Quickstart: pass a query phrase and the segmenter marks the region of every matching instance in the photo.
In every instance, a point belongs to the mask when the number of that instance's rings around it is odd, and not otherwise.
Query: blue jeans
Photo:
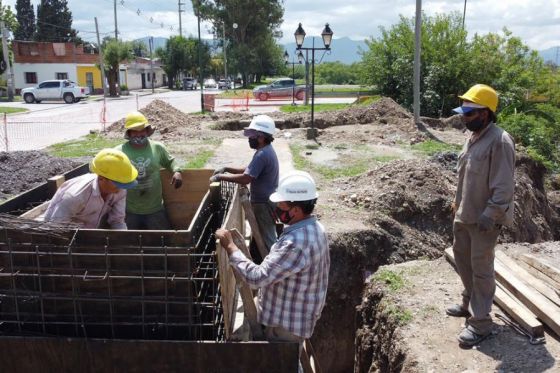
[[[129,230],[168,230],[172,229],[168,218],[165,210],[161,210],[157,212],[150,214],[137,214],[126,212],[126,216],[125,221]]]

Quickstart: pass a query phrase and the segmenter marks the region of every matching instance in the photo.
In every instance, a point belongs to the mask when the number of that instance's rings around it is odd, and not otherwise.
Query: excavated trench
[[[366,278],[377,271],[380,266],[419,259],[434,259],[442,256],[442,251],[452,243],[452,222],[447,212],[442,213],[441,197],[435,196],[426,200],[422,206],[415,206],[412,202],[413,196],[408,196],[405,190],[398,198],[400,205],[408,205],[407,213],[397,213],[389,211],[385,214],[375,212],[374,205],[368,222],[372,229],[347,231],[330,236],[331,268],[326,305],[315,330],[312,342],[319,355],[322,370],[332,372],[366,372],[370,371],[391,372],[416,371],[408,364],[415,359],[407,356],[406,344],[400,338],[397,331],[398,323],[383,306],[384,289],[366,283]],[[558,206],[549,203],[544,187],[544,168],[527,157],[519,156],[516,163],[516,209],[514,226],[504,230],[500,242],[537,242],[556,240],[560,237]],[[419,214],[428,214],[431,224],[418,220]],[[425,182],[438,183],[437,179]]]

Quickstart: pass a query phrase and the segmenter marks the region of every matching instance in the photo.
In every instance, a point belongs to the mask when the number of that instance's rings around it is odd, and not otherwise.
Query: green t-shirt
[[[163,209],[162,190],[162,185],[159,171],[162,167],[172,172],[181,171],[176,165],[173,157],[168,152],[164,145],[160,142],[149,140],[148,144],[143,148],[134,148],[128,142],[118,146],[117,149],[121,150],[128,156],[138,171],[138,184],[135,188],[127,190],[126,211],[137,214],[151,214],[159,211]]]

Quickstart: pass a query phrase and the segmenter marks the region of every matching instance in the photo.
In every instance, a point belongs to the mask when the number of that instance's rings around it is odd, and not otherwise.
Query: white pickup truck
[[[34,87],[25,88],[21,90],[21,94],[25,102],[29,104],[34,103],[39,103],[44,100],[63,100],[69,104],[80,101],[80,100],[88,97],[89,93],[89,89],[85,87],[81,87],[72,81],[68,80],[48,80],[41,83]]]

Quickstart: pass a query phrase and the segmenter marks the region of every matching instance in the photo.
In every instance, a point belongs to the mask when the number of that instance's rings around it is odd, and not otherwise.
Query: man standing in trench
[[[276,130],[274,121],[268,115],[257,115],[252,120],[248,128],[244,129],[244,134],[248,139],[250,148],[255,149],[256,151],[249,165],[243,168],[223,167],[216,170],[209,182],[226,181],[233,182],[245,185],[250,184],[250,197],[252,208],[256,218],[259,229],[268,251],[277,239],[276,226],[276,219],[274,213],[275,205],[269,201],[269,197],[278,188],[279,172],[279,166],[278,159],[272,144],[274,140],[273,136]],[[259,258],[258,252],[251,252]]]
[[[460,345],[468,347],[478,344],[492,332],[491,308],[495,291],[494,258],[494,250],[502,225],[510,225],[513,221],[513,213],[515,150],[514,143],[510,135],[495,124],[498,96],[494,89],[486,85],[476,84],[460,97],[463,105],[453,110],[462,115],[467,129],[473,133],[465,144],[458,160],[458,185],[453,205],[454,217],[453,227],[454,239],[453,248],[457,269],[463,284],[462,303],[447,308],[446,314],[456,317],[467,317],[467,325],[458,337]]]
[[[293,171],[282,178],[277,191],[270,196],[270,201],[277,204],[276,211],[279,218],[286,226],[283,232],[259,266],[243,255],[234,243],[228,230],[218,229],[215,234],[221,245],[228,253],[230,263],[250,287],[259,290],[257,308],[259,321],[265,328],[265,338],[270,341],[278,341],[299,342],[301,350],[304,339],[310,338],[324,306],[327,292],[330,258],[327,237],[324,228],[312,214],[318,196],[314,180],[308,173],[301,171]]]

